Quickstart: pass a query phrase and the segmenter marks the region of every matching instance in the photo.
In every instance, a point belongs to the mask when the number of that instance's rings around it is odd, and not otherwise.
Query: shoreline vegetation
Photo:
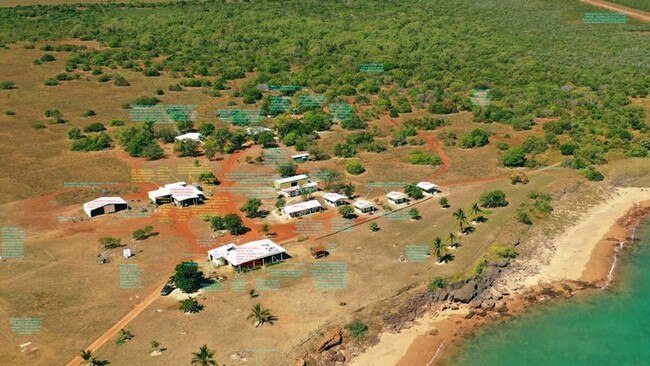
[[[375,365],[379,366],[434,365],[444,363],[463,339],[472,337],[477,328],[487,323],[509,319],[527,310],[536,303],[576,296],[586,296],[609,285],[614,274],[617,257],[634,241],[632,232],[642,219],[650,214],[650,188],[617,188],[613,195],[584,213],[576,222],[550,241],[551,245],[539,245],[534,253],[497,272],[485,289],[481,291],[467,304],[449,301],[446,297],[441,301],[431,301],[426,308],[395,329],[384,329],[369,347],[352,359],[349,365],[354,366]]]

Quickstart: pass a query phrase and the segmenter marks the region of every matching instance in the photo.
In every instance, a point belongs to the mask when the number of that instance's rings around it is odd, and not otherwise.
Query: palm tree
[[[467,222],[467,218],[462,208],[458,208],[453,214],[454,219],[455,218],[458,223],[460,230],[461,233],[464,232],[465,226],[464,226]]]
[[[215,365],[217,364],[213,357],[214,351],[208,349],[207,345],[204,344],[200,347],[199,352],[192,352],[193,357],[190,365],[207,366]]]
[[[274,318],[271,314],[269,310],[262,308],[260,302],[252,308],[251,313],[246,319],[252,319],[256,323],[256,327],[268,322],[268,323],[273,324]]]
[[[433,242],[433,249],[435,254],[438,259],[438,262],[442,262],[442,260],[446,254],[446,247],[443,243],[442,239],[440,237],[436,237]]]
[[[79,353],[79,354],[82,359],[83,360],[87,362],[91,361],[92,357],[92,352],[89,350],[81,350]]]
[[[450,231],[447,237],[447,241],[449,242],[449,246],[454,247],[455,247],[457,243],[456,242],[456,235],[451,232]]]
[[[479,222],[479,214],[483,212],[481,208],[479,207],[478,203],[475,203],[472,205],[471,212],[474,217],[474,221]]]

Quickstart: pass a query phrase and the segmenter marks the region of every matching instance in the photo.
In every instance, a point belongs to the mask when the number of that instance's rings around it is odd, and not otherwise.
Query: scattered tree
[[[358,161],[354,160],[353,160],[346,163],[346,168],[347,172],[353,175],[357,175],[362,174],[364,171],[365,173],[365,169]]]
[[[354,216],[354,210],[351,206],[347,205],[346,205],[339,207],[338,211],[342,216],[344,218],[353,218]]]
[[[438,262],[441,263],[444,259],[447,253],[447,249],[442,240],[440,237],[436,237],[433,241],[433,249],[434,255],[438,258]]]
[[[479,199],[481,206],[489,208],[504,207],[508,205],[506,198],[506,196],[504,192],[500,190],[496,190],[492,191],[488,191],[483,193]]]
[[[249,198],[245,204],[240,208],[240,211],[244,212],[246,215],[246,217],[252,218],[257,216],[259,213],[259,208],[261,207],[262,203],[260,199],[256,198]]]
[[[379,231],[380,230],[379,225],[375,222],[374,221],[369,224],[370,231],[371,230],[373,232]]]
[[[109,237],[103,237],[99,239],[99,243],[106,249],[112,249],[117,248],[121,246],[121,241],[119,238]]]
[[[134,338],[133,334],[129,331],[124,329],[120,329],[118,338],[115,343],[118,345],[124,344],[125,343]]]
[[[448,198],[446,197],[441,197],[439,201],[441,207],[444,208],[448,208],[450,207]]]
[[[415,208],[411,208],[408,212],[408,214],[412,220],[416,220],[420,218],[419,211]]]
[[[207,345],[203,344],[200,348],[198,352],[193,352],[192,355],[191,365],[204,366],[214,366],[218,364],[214,359],[214,351],[208,349]]]
[[[186,293],[192,293],[197,291],[202,285],[205,280],[204,274],[198,269],[198,263],[191,261],[187,262],[183,262],[175,266],[175,273],[170,277],[169,282]]]
[[[189,139],[180,140],[175,142],[173,150],[179,157],[195,157],[199,155],[198,148],[198,144],[196,141]]]
[[[297,166],[295,163],[290,162],[288,163],[281,164],[277,166],[277,169],[281,177],[288,177],[293,176],[296,174]]]
[[[180,301],[180,309],[185,313],[197,313],[201,311],[204,307],[204,306],[199,303],[197,299],[190,297]]]
[[[257,303],[251,310],[251,312],[246,319],[252,319],[256,327],[268,323],[272,325],[276,318],[271,314],[269,309],[262,308],[261,304]]]
[[[456,220],[459,226],[460,231],[462,234],[465,230],[465,224],[467,224],[467,218],[462,208],[458,208],[452,215]]]

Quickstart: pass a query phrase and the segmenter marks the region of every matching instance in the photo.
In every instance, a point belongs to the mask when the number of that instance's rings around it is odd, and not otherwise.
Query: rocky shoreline
[[[564,280],[538,284],[533,286],[512,286],[511,283],[521,283],[521,273],[512,270],[510,261],[504,260],[488,264],[481,276],[466,279],[434,291],[422,286],[410,289],[369,309],[361,309],[370,312],[377,320],[376,326],[380,326],[383,333],[400,333],[416,325],[427,313],[440,316],[435,326],[410,346],[409,351],[413,348],[427,350],[414,359],[402,360],[397,365],[430,365],[449,355],[450,351],[440,352],[443,348],[454,347],[458,340],[473,336],[476,328],[486,323],[507,319],[521,312],[534,304],[555,299],[564,299],[573,297],[580,293],[587,293],[603,286],[602,276],[593,276],[588,280]],[[349,365],[354,358],[380,341],[377,335],[369,336],[361,346],[348,331],[340,327],[333,327],[314,342],[309,351],[296,361],[295,366],[322,366]],[[619,233],[625,232],[624,240],[630,240],[628,232],[650,213],[650,202],[630,208],[625,215],[617,220],[615,226]],[[617,239],[613,243],[610,236],[601,240],[601,251],[606,251],[605,258],[591,258],[601,262],[606,261],[611,268],[611,257],[616,254]],[[424,353],[428,354],[424,360]]]

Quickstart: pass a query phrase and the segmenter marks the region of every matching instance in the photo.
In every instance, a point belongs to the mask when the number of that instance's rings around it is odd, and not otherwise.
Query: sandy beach
[[[550,241],[551,245],[540,247],[536,254],[518,262],[498,283],[512,292],[507,301],[510,314],[525,310],[528,302],[521,299],[526,294],[555,286],[567,286],[567,281],[586,281],[601,285],[606,281],[612,267],[616,248],[621,242],[628,239],[630,229],[640,217],[650,211],[650,188],[617,188],[611,196],[582,214],[575,224]],[[468,319],[464,316],[470,312],[469,305],[462,305],[452,312],[436,312],[434,308],[419,320],[417,324],[397,334],[383,332],[379,338],[379,342],[354,359],[349,365],[358,366],[372,365],[377,366],[428,366],[437,364],[456,341],[482,324],[501,317],[497,314]]]

